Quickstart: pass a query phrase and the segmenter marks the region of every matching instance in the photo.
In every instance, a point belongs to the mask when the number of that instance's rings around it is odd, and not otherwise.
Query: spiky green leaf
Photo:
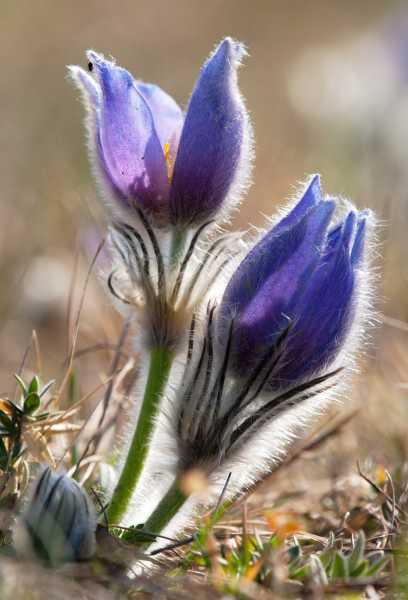
[[[33,393],[29,393],[25,399],[24,404],[24,412],[26,415],[30,415],[34,413],[39,407],[41,402],[40,397],[37,392],[31,392]]]
[[[339,580],[343,581],[347,581],[349,576],[348,563],[347,559],[340,551],[336,552],[331,566],[330,573],[330,578],[335,581]]]

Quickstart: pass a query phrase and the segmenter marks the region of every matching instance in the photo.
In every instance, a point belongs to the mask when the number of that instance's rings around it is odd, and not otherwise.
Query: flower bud
[[[228,196],[230,201],[236,200],[248,177],[251,151],[250,144],[251,135],[248,116],[237,86],[237,70],[244,50],[242,45],[227,38],[218,47],[205,64],[192,95],[185,119],[180,108],[172,98],[158,87],[135,80],[129,72],[93,51],[87,52],[89,72],[75,66],[68,67],[72,78],[83,94],[88,111],[89,147],[96,174],[110,203],[120,208],[133,209],[138,208],[153,216],[156,224],[172,224],[181,228],[198,225],[212,218],[225,204]]]
[[[366,224],[368,213],[352,210],[333,225],[333,213],[338,204],[336,200],[323,198],[318,175],[311,179],[299,203],[256,244],[239,266],[226,288],[220,308],[219,327],[223,332],[233,318],[232,368],[237,377],[241,377],[256,360],[260,360],[272,349],[284,332],[288,331],[279,359],[271,374],[269,387],[280,388],[306,378],[320,371],[334,360],[341,349],[353,325],[354,310],[358,292],[356,272],[361,264]]]
[[[34,484],[30,499],[19,521],[16,533],[16,542],[17,550],[22,554],[35,554],[43,560],[52,564],[68,561],[81,561],[91,558],[95,548],[95,533],[96,521],[92,506],[84,490],[72,479],[64,474],[53,473],[48,466],[42,472]]]

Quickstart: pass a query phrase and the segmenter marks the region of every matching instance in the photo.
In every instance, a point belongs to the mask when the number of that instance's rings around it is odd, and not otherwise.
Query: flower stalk
[[[113,494],[108,510],[109,523],[118,524],[126,511],[142,472],[147,455],[150,441],[159,407],[162,394],[166,384],[173,360],[173,352],[168,348],[162,347],[152,349],[150,356],[150,362],[145,391],[136,427],[128,452],[121,474]]]
[[[178,477],[170,487],[148,519],[143,526],[143,530],[150,533],[158,535],[178,512],[187,500],[189,496],[183,492],[180,486],[180,480]]]

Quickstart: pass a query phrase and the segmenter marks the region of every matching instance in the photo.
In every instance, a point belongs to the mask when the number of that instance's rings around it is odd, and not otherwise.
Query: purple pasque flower
[[[281,388],[308,378],[320,372],[334,360],[342,348],[352,327],[358,290],[357,271],[361,262],[368,211],[358,212],[353,209],[333,225],[333,216],[337,203],[335,199],[323,198],[319,176],[315,175],[308,183],[302,197],[295,207],[256,244],[236,270],[225,291],[220,308],[218,327],[223,332],[233,318],[233,330],[231,354],[231,366],[237,377],[244,376],[269,354],[273,354],[272,366],[267,384],[269,388]]]
[[[176,102],[159,87],[135,80],[129,72],[93,51],[87,52],[89,73],[79,67],[70,67],[71,76],[84,94],[89,112],[90,148],[96,170],[109,194],[128,208],[142,208],[161,222],[181,226],[195,225],[211,218],[223,205],[227,197],[239,188],[248,163],[250,150],[248,117],[237,86],[237,69],[244,51],[242,44],[227,38],[217,48],[204,65],[193,92],[185,117]]]

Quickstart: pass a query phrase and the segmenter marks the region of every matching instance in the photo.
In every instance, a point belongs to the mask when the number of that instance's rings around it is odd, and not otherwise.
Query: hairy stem
[[[144,524],[143,529],[150,534],[159,534],[176,514],[186,501],[188,497],[180,488],[178,479],[177,478],[170,487],[148,519]]]
[[[107,513],[108,519],[111,524],[118,524],[125,513],[131,498],[141,475],[149,447],[150,441],[159,407],[162,394],[168,378],[173,358],[173,352],[165,347],[158,347],[151,350],[149,370],[143,400],[136,427],[121,475],[114,491]]]

